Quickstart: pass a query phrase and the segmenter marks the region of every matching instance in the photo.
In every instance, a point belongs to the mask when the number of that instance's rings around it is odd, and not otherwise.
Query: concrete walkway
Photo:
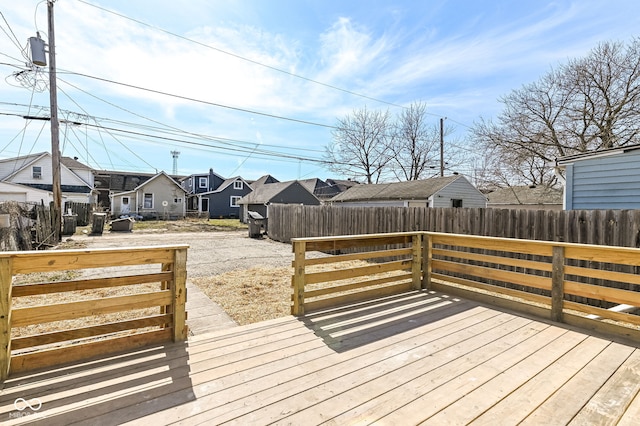
[[[195,285],[187,280],[187,300],[186,304],[187,316],[187,324],[189,328],[189,336],[203,334],[212,331],[236,327],[237,323],[230,317],[226,313],[219,305],[214,302]]]

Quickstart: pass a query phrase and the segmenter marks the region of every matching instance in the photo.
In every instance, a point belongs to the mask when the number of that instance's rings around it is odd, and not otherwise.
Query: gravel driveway
[[[101,236],[74,236],[74,240],[86,242],[89,248],[95,248],[168,245],[177,244],[188,244],[187,269],[189,278],[211,276],[238,269],[248,269],[255,266],[282,267],[290,266],[293,258],[292,248],[290,244],[276,242],[267,238],[259,239],[249,239],[247,229],[238,231],[202,232],[167,233],[110,233],[106,232]]]

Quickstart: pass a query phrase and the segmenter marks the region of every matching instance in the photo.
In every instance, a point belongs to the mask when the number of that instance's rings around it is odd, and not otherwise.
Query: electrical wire
[[[22,51],[22,47],[19,40],[16,36],[1,10],[0,15],[11,33],[11,35],[8,34],[4,28],[0,27],[2,30],[8,37],[18,48],[18,49]],[[13,38],[10,36],[13,35]]]
[[[391,106],[405,109],[407,107],[365,95],[306,77],[294,73],[241,56],[189,38],[180,35],[125,15],[96,5],[83,0],[76,0],[82,3],[103,11],[131,21],[144,26],[201,46],[233,57],[275,71],[282,73],[289,76],[313,83],[335,90],[355,96]]]

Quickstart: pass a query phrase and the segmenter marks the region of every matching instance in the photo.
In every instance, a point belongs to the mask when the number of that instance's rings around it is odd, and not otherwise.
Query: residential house
[[[563,201],[565,210],[594,209],[640,209],[640,144],[616,148],[562,157],[555,160],[559,171],[564,170],[564,186]]]
[[[357,182],[345,180],[340,180],[328,179],[325,181],[315,178],[298,181],[323,202],[324,202],[329,200],[341,192],[358,183]]]
[[[240,218],[240,206],[237,202],[252,191],[251,186],[243,179],[239,176],[224,180],[215,190],[198,194],[200,201],[201,211],[208,212],[208,218]]]
[[[540,185],[538,186],[516,186],[501,188],[486,194],[488,200],[487,204],[487,208],[513,209],[546,210],[562,210],[562,190]]]
[[[191,212],[208,212],[209,210],[208,201],[205,201],[203,206],[201,194],[208,193],[217,189],[227,180],[213,171],[211,168],[208,173],[193,174],[182,179],[181,184],[187,194],[187,210]]]
[[[243,222],[246,222],[248,217],[248,211],[254,211],[268,219],[268,206],[271,204],[290,204],[321,205],[320,200],[310,191],[298,181],[287,181],[285,182],[271,183],[259,185],[250,193],[237,202],[241,206],[240,213],[240,217]]]
[[[267,174],[254,181],[248,181],[248,182],[254,190],[255,189],[259,186],[266,184],[274,183],[278,183],[280,181],[271,175]]]
[[[388,206],[411,207],[457,207],[480,208],[486,207],[487,198],[466,179],[458,174],[452,176],[429,178],[431,179],[381,184],[369,184],[355,185],[331,199],[331,204],[335,206]]]
[[[0,182],[0,202],[10,201],[14,201],[26,203],[43,203],[46,205],[54,201],[52,191],[47,191],[38,189],[24,185],[15,184],[4,182]],[[62,196],[63,206],[67,196]]]
[[[181,185],[163,171],[142,183],[132,190],[111,194],[111,216],[118,217],[125,215],[140,216],[147,219],[178,219],[186,217],[186,192]]]
[[[45,152],[0,160],[0,181],[9,184],[22,186],[29,189],[14,192],[25,193],[24,198],[32,200],[39,199],[45,201],[45,194],[53,191],[53,178],[52,155]],[[67,201],[85,203],[95,203],[93,174],[90,168],[74,159],[63,156],[60,166],[60,180],[62,197]]]

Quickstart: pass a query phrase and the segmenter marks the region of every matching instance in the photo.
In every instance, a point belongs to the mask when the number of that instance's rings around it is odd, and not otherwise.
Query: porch
[[[640,416],[640,352],[637,347],[586,333],[578,329],[520,315],[432,291],[415,291],[312,313],[298,318],[292,316],[190,338],[188,342],[160,344],[117,355],[38,372],[21,374],[6,380],[0,400],[0,417],[4,423],[117,425],[128,422],[146,424],[316,424],[324,422],[331,424],[503,424],[635,424]],[[25,404],[35,405],[39,400],[41,407],[37,412]]]

